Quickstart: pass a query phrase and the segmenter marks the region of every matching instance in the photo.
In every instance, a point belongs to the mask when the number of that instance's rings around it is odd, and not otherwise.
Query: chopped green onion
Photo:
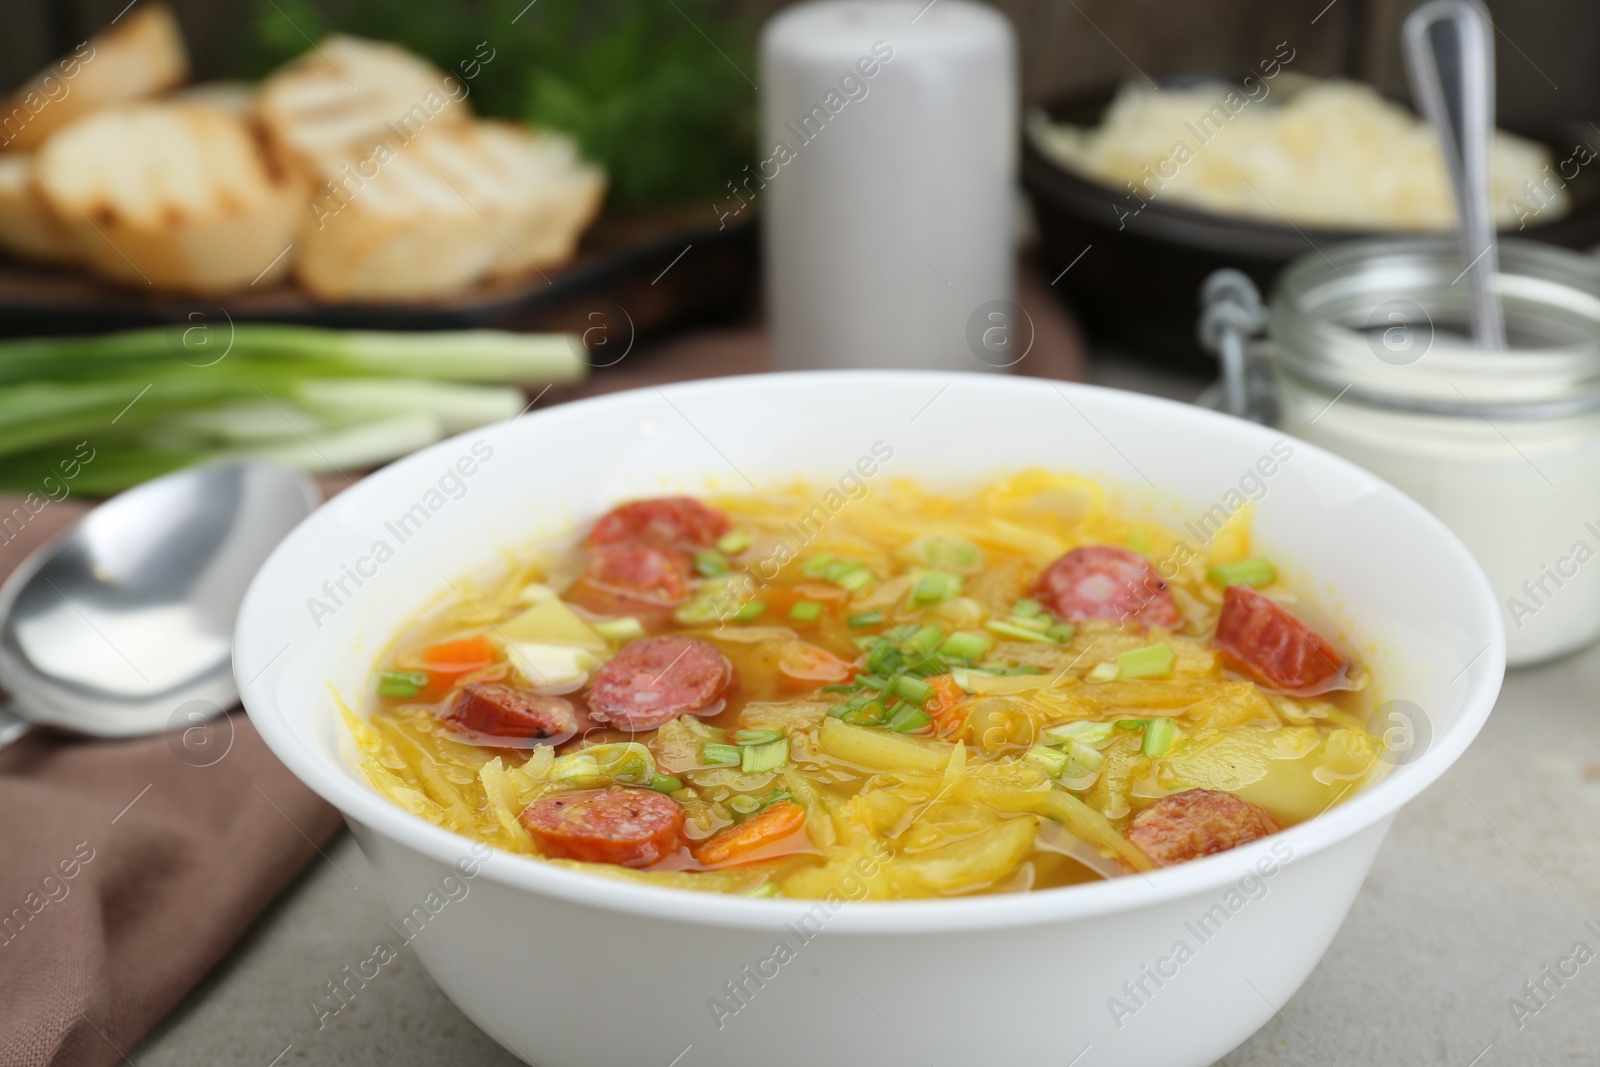
[[[784,736],[781,731],[766,729],[751,729],[734,732],[733,739],[737,745],[743,746],[769,743],[780,739]]]
[[[922,710],[911,705],[902,705],[892,717],[887,724],[890,730],[899,733],[910,733],[921,729],[931,722],[930,716]]]
[[[720,577],[730,573],[731,569],[727,560],[719,551],[703,551],[694,553],[693,564],[696,571],[704,577]]]
[[[753,600],[745,603],[732,615],[732,619],[737,622],[749,622],[754,620],[764,613],[768,605],[764,602],[759,600]]]
[[[1130,718],[1115,721],[1114,725],[1116,729],[1127,731],[1139,731],[1144,729],[1148,720],[1137,718]]]
[[[1149,720],[1145,728],[1141,750],[1141,754],[1152,757],[1160,756],[1167,752],[1179,735],[1178,725],[1174,719],[1166,717],[1158,717]]]
[[[723,553],[730,556],[740,554],[752,545],[752,537],[748,532],[741,530],[734,530],[718,539],[716,543],[716,548]]]
[[[702,746],[701,758],[703,763],[714,766],[740,765],[742,757],[740,748],[733,745],[714,743],[707,743]]]
[[[1030,618],[1040,615],[1044,609],[1037,601],[1029,598],[1019,598],[1014,605],[1012,615],[1021,618]]]
[[[742,748],[741,772],[748,775],[764,773],[777,769],[785,765],[789,759],[789,743],[787,739],[781,739],[762,744],[750,745]]]
[[[1077,721],[1050,728],[1044,731],[1045,736],[1052,741],[1064,743],[1077,742],[1091,746],[1097,746],[1111,739],[1114,734],[1115,728],[1114,724],[1083,721]]]
[[[1224,587],[1232,585],[1246,585],[1254,587],[1270,586],[1277,578],[1275,567],[1268,559],[1258,557],[1211,568],[1207,571],[1207,580]]]
[[[893,690],[895,694],[919,706],[925,704],[934,694],[934,688],[925,682],[907,675],[899,675],[893,681]]]
[[[888,690],[891,684],[891,679],[872,673],[857,675],[855,680],[863,686],[882,691]]]
[[[426,672],[381,671],[379,675],[378,694],[385,697],[406,698],[415,696],[430,682],[430,675]]]
[[[1119,674],[1119,664],[1114,661],[1105,661],[1098,664],[1088,672],[1087,677],[1090,681],[1105,682],[1116,680]]]
[[[963,538],[950,536],[928,535],[916,539],[907,548],[907,555],[930,567],[970,573],[982,568],[983,559],[982,553],[978,546]]]
[[[862,613],[850,616],[847,621],[849,626],[853,628],[875,625],[885,621],[885,616],[877,610],[871,610]]]
[[[1045,631],[1045,635],[1057,643],[1065,643],[1071,640],[1075,633],[1075,628],[1072,623],[1060,622],[1052,625]]]
[[[835,561],[832,553],[823,553],[809,559],[801,568],[803,574],[808,577],[819,578],[825,577],[828,567]]]
[[[1010,625],[1038,633],[1046,633],[1054,623],[1053,619],[1045,614],[1031,617],[1013,616],[1003,621]]]
[[[1067,754],[1057,749],[1043,746],[1033,746],[1024,755],[1024,760],[1044,772],[1047,777],[1054,778],[1067,768],[1068,760]]]
[[[864,593],[875,583],[875,577],[870,569],[864,565],[858,564],[833,579],[834,583],[857,593]]]
[[[911,599],[914,604],[938,603],[950,598],[960,591],[962,579],[960,575],[944,571],[927,571],[919,577],[913,589]]]
[[[824,605],[820,602],[809,600],[799,600],[790,608],[789,617],[795,621],[812,622],[818,620],[824,609]]]
[[[634,617],[621,617],[592,623],[593,629],[609,640],[624,641],[643,636],[644,628],[640,620]]]
[[[982,634],[966,631],[959,631],[947,637],[939,647],[939,651],[943,654],[961,659],[974,660],[982,656],[994,646],[995,642],[990,638]]]
[[[915,632],[906,643],[925,655],[930,655],[938,648],[945,637],[945,632],[938,626],[930,624],[922,627]]]
[[[1120,677],[1128,679],[1163,677],[1171,675],[1175,659],[1175,654],[1170,644],[1162,643],[1120,653],[1116,658]]]
[[[991,619],[985,623],[985,628],[991,632],[1012,639],[1045,644],[1053,643],[1051,638],[1040,632],[1017,624],[1011,620],[999,620]]]
[[[904,656],[890,642],[880,642],[867,655],[866,666],[869,673],[876,675],[887,675],[898,671],[904,664]]]
[[[880,635],[857,635],[850,638],[852,644],[860,650],[864,652],[869,652],[883,641]]]
[[[653,776],[650,782],[650,788],[658,792],[667,793],[677,792],[683,788],[683,782],[678,778],[658,773]]]
[[[887,711],[881,701],[874,700],[856,708],[849,708],[836,717],[847,723],[854,725],[870,726],[881,724]]]

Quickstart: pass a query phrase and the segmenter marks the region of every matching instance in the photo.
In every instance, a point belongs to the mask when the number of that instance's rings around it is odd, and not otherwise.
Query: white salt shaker
[[[762,31],[760,88],[763,118],[758,164],[729,186],[740,205],[759,202],[764,220],[767,309],[779,368],[889,367],[973,370],[999,369],[1020,359],[1024,331],[1015,319],[1013,219],[1018,97],[1016,46],[1010,23],[993,8],[962,0],[820,0],[785,8]]]

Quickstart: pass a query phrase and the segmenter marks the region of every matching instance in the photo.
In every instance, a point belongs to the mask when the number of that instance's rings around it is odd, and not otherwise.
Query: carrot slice
[[[695,857],[702,866],[709,868],[725,867],[770,857],[750,855],[800,829],[805,825],[805,808],[796,802],[786,799],[766,809],[735,826],[725,829],[712,837],[696,850]]]
[[[925,679],[926,683],[934,689],[934,695],[924,703],[923,710],[933,719],[938,736],[945,736],[959,729],[963,717],[956,713],[956,706],[968,696],[951,675],[938,675]]]
[[[423,660],[429,667],[457,671],[486,665],[499,659],[499,651],[492,641],[480,634],[472,637],[435,644],[424,649]]]

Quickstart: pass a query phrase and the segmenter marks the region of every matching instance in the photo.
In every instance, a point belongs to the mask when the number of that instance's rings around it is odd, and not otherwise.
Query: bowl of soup
[[[1504,637],[1488,583],[1461,544],[1421,507],[1365,471],[1276,431],[1179,404],[1091,387],[1007,378],[904,372],[836,372],[713,380],[581,401],[462,435],[376,473],[325,505],[286,540],[255,580],[239,619],[234,660],[245,704],[267,743],[294,773],[343,812],[382,883],[400,950],[411,946],[451,1000],[489,1035],[531,1064],[975,1062],[1020,1058],[1101,1064],[1208,1065],[1242,1042],[1292,996],[1335,935],[1397,810],[1446,771],[1483,724],[1504,673]]]

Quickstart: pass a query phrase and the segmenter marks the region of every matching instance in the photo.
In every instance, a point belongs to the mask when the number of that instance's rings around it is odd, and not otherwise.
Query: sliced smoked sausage
[[[654,729],[683,714],[713,714],[722,707],[723,696],[733,678],[732,666],[718,648],[701,639],[678,635],[663,635],[632,640],[597,672],[587,695],[592,719],[630,732]]]
[[[681,844],[684,815],[681,805],[664,795],[649,789],[616,787],[558,794],[540,799],[524,809],[519,818],[546,856],[598,863],[608,863],[637,868],[649,866],[676,852]]]
[[[1276,832],[1281,828],[1265,810],[1226,792],[1206,789],[1190,789],[1158,799],[1135,815],[1128,830],[1128,838],[1160,866],[1169,866],[1230,849]]]
[[[577,716],[571,703],[559,697],[543,695],[501,683],[475,682],[464,686],[441,715],[446,722],[460,729],[493,737],[551,739],[553,744],[572,736],[578,729]]]
[[[691,556],[679,549],[640,542],[626,542],[597,547],[592,552],[582,580],[594,589],[620,599],[637,601],[647,605],[666,606],[679,603],[688,596],[693,573]]]
[[[1130,620],[1143,627],[1156,626],[1172,630],[1181,621],[1170,591],[1146,558],[1125,548],[1107,545],[1077,547],[1060,557],[1038,577],[1033,596],[1052,613],[1067,620],[1100,619]]]
[[[1222,610],[1212,644],[1228,666],[1266,686],[1306,695],[1342,686],[1348,663],[1330,643],[1280,605],[1246,585],[1232,585],[1225,590]]]
[[[732,527],[726,515],[694,499],[686,497],[665,497],[636,501],[618,506],[598,520],[587,539],[590,547],[632,541],[699,549],[709,548]]]

